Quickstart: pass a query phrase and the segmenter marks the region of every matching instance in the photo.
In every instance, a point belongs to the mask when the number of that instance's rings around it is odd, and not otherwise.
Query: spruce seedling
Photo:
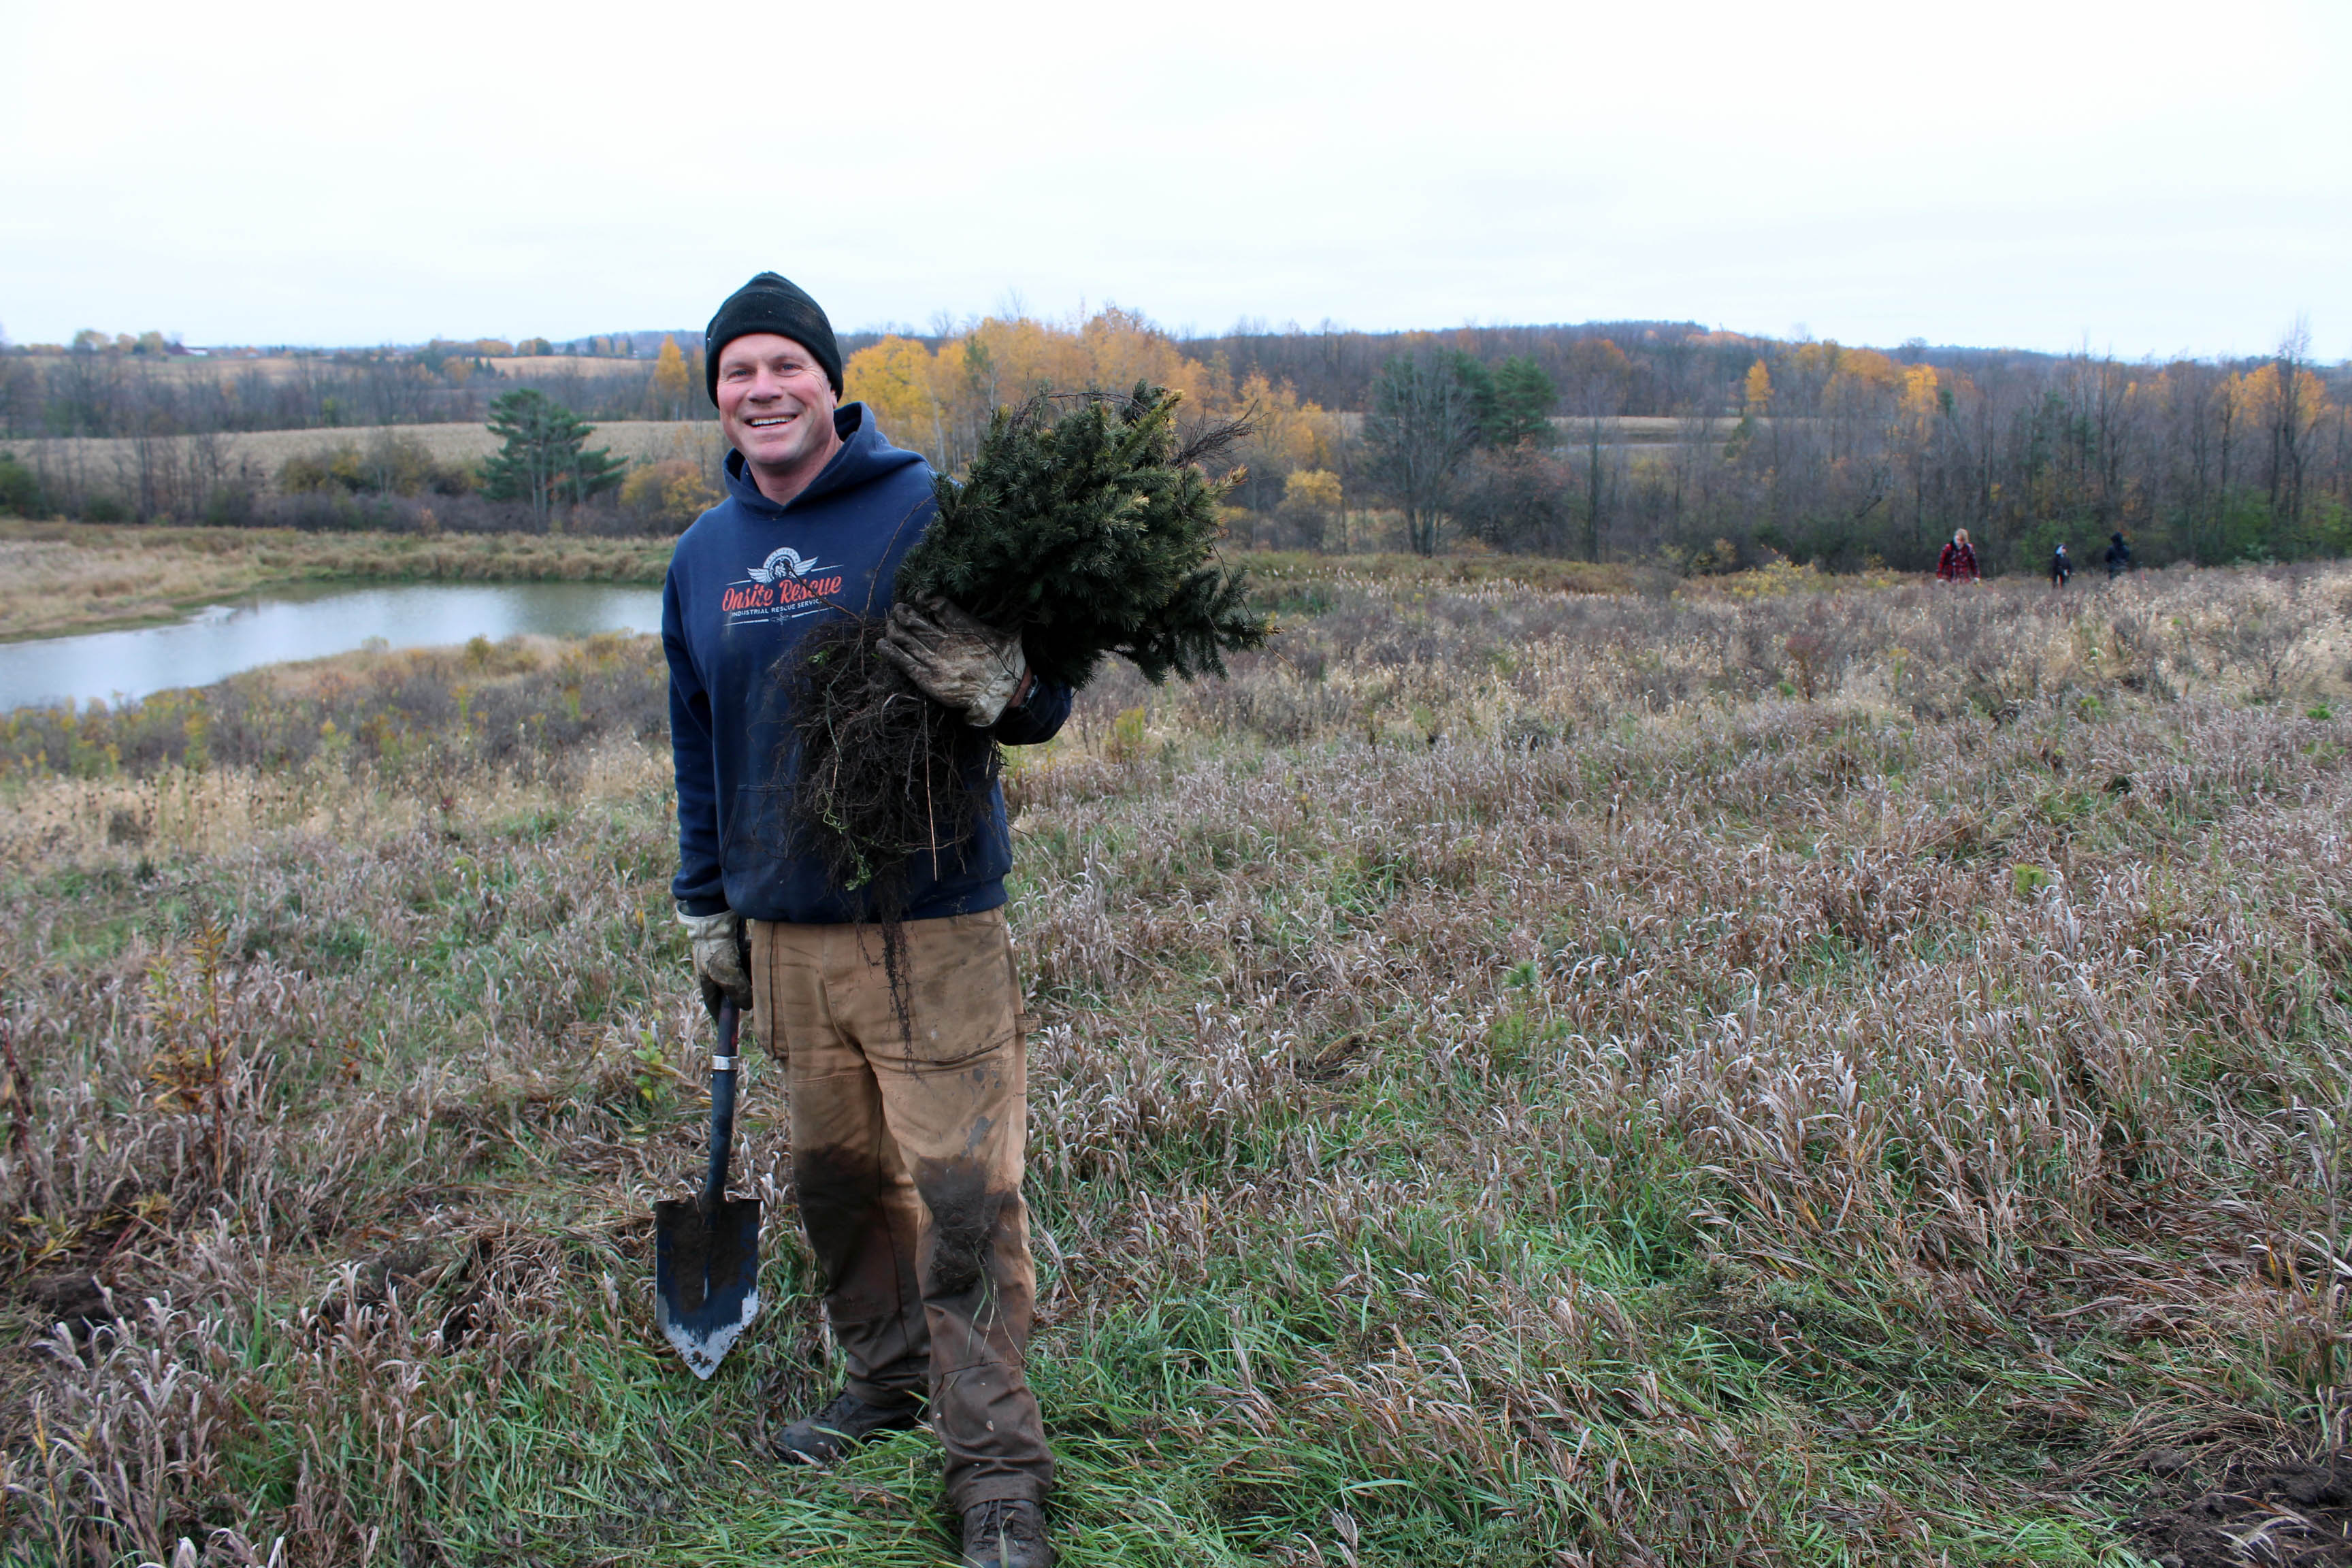
[[[1224,654],[1263,646],[1272,624],[1250,605],[1246,573],[1216,560],[1217,502],[1240,475],[1211,479],[1200,465],[1246,432],[1241,422],[1213,423],[1189,434],[1177,429],[1178,393],[1139,383],[1129,395],[1037,395],[996,414],[962,484],[938,480],[938,517],[901,563],[894,586],[898,599],[914,604],[946,598],[992,626],[1017,629],[1036,678],[1082,689],[1111,654],[1129,658],[1150,681],[1224,673]],[[950,855],[979,824],[1002,763],[993,742],[927,700],[878,655],[880,619],[836,622],[806,637],[785,679],[797,752],[793,815],[796,834],[822,855],[839,886],[866,889],[879,919],[898,916],[906,868],[916,855]]]

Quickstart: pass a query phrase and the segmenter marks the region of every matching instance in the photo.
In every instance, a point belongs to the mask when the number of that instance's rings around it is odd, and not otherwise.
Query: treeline
[[[1223,335],[1186,340],[1185,351],[1204,362],[1222,361],[1237,376],[1262,375],[1327,408],[1361,412],[1371,408],[1383,369],[1397,359],[1460,353],[1491,368],[1513,360],[1531,361],[1562,395],[1561,412],[1657,416],[1722,406],[1757,356],[1789,345],[1681,322],[1629,321],[1575,325],[1466,327],[1444,331],[1370,333],[1333,327],[1275,331],[1244,324]]]
[[[2352,553],[2352,376],[2314,365],[2299,328],[2270,355],[2238,361],[2126,362],[2106,356],[1931,350],[1916,342],[1893,354],[1821,342],[1784,342],[1669,325],[1639,325],[1620,341],[1598,329],[1499,328],[1381,336],[1325,331],[1176,342],[1125,311],[1108,310],[1075,327],[989,319],[950,337],[890,336],[851,358],[849,392],[876,405],[886,430],[951,470],[967,458],[992,408],[1033,387],[1120,387],[1142,378],[1181,387],[1203,414],[1250,412],[1258,423],[1234,526],[1256,543],[1435,552],[1469,540],[1505,549],[1714,572],[1780,556],[1836,567],[1927,568],[1956,529],[1969,529],[1987,570],[2038,570],[2056,542],[2088,560],[2113,532],[2126,533],[2144,563],[2299,559]]]
[[[437,341],[417,347],[203,358],[190,355],[158,331],[116,338],[86,331],[70,346],[46,345],[0,354],[0,438],[171,437],[416,424],[482,423],[494,399],[512,390],[539,391],[591,421],[716,418],[705,394],[698,331],[617,333],[558,343],[546,339]],[[843,337],[845,354],[879,340],[871,333]]]
[[[2034,569],[2062,540],[2090,560],[2109,533],[2126,532],[2144,563],[2352,554],[2352,367],[2314,365],[2300,331],[2263,357],[2166,363],[1906,345],[1895,353],[1712,331],[1686,323],[1465,329],[1444,332],[1250,331],[1179,341],[1134,313],[1109,309],[1079,322],[990,317],[950,332],[845,336],[848,395],[872,404],[887,433],[952,473],[970,458],[993,409],[1037,389],[1125,388],[1143,380],[1180,389],[1194,416],[1251,416],[1231,526],[1244,542],[1328,549],[1489,547],[1707,572],[1782,556],[1838,567],[1925,568],[1955,529],[1969,529],[1988,571]],[[694,338],[667,333],[646,357],[512,362],[484,342],[274,363],[191,365],[129,339],[61,354],[0,354],[0,426],[11,437],[203,437],[232,431],[483,422],[498,396],[526,390],[587,420],[710,418]],[[635,479],[646,523],[671,526],[709,480],[682,470]],[[0,475],[0,505],[39,505],[23,479]],[[361,452],[326,489],[392,468]],[[647,333],[590,344],[639,354]],[[169,500],[130,501],[136,516],[166,515]]]
[[[92,522],[196,522],[219,526],[288,526],[308,531],[674,533],[717,500],[722,444],[715,425],[675,422],[605,426],[625,450],[592,444],[598,430],[558,402],[530,388],[513,388],[491,401],[484,425],[412,425],[358,429],[39,440],[0,450],[0,514],[71,518]]]
[[[432,344],[416,350],[217,362],[99,352],[0,355],[0,436],[7,438],[173,437],[279,430],[483,422],[495,397],[518,388],[541,392],[591,420],[682,419],[709,416],[697,360],[672,342],[667,363],[662,356],[613,363],[585,356],[502,370],[475,345]]]
[[[1835,566],[1927,567],[1956,529],[1969,529],[1988,570],[2038,570],[2055,543],[2095,547],[2122,531],[2146,563],[2300,559],[2352,552],[2352,424],[2347,424],[2347,377],[2313,365],[2300,329],[2265,358],[2236,362],[2127,363],[2103,356],[1976,355],[1952,364],[1824,343],[1762,344],[1735,384],[1675,409],[1670,440],[1653,447],[1611,440],[1610,410],[1633,404],[1640,357],[1628,352],[1612,384],[1606,375],[1563,393],[1558,440],[1472,451],[1436,489],[1450,525],[1503,547],[1568,551],[1604,558],[1656,558],[1688,570],[1751,563],[1768,552]],[[1423,350],[1391,359],[1375,385],[1371,403],[1408,426],[1399,367],[1471,363],[1462,351]]]

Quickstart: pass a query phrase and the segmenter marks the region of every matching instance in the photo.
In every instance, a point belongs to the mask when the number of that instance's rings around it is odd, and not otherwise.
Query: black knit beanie
[[[772,270],[759,273],[722,303],[706,329],[704,346],[708,391],[715,406],[721,350],[735,338],[771,331],[801,343],[815,357],[837,399],[843,393],[843,361],[827,316],[813,297]]]

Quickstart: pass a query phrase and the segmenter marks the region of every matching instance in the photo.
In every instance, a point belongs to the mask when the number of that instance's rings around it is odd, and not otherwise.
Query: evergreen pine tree
[[[1549,446],[1557,435],[1549,418],[1559,402],[1559,391],[1550,377],[1531,356],[1521,355],[1505,360],[1493,375],[1493,408],[1487,433],[1490,445],[1508,449],[1524,444]]]
[[[503,447],[484,464],[483,494],[494,500],[527,500],[542,522],[556,501],[577,503],[620,483],[626,465],[604,448],[588,449],[585,444],[593,428],[571,410],[537,391],[525,389],[505,394],[492,403],[488,422],[489,430],[502,438]]]

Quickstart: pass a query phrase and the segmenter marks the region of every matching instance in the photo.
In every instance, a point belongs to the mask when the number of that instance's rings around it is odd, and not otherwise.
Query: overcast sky
[[[565,5],[416,0],[391,6],[0,0],[0,328],[16,342],[63,341],[79,327],[178,331],[189,342],[344,344],[697,325],[751,272],[773,267],[812,290],[842,330],[1025,307],[1053,316],[1116,301],[1176,330],[1221,331],[1243,318],[1371,329],[1643,318],[1890,345],[1905,341],[2150,354],[2262,352],[2302,312],[2320,359],[2352,358],[2352,5],[2341,0],[2037,0],[1936,6],[1745,0],[1739,5],[1253,4]]]

